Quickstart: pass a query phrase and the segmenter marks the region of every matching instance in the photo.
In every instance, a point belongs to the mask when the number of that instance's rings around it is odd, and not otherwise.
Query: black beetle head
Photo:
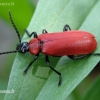
[[[16,48],[17,51],[23,53],[25,53],[29,51],[29,47],[28,42],[24,42],[19,44],[18,44]]]

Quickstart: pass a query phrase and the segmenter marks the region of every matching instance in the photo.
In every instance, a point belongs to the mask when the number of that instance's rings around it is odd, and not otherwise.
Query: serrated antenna
[[[9,9],[9,14],[10,20],[16,32],[20,43],[21,43],[21,40],[19,32],[13,21],[10,10]]]

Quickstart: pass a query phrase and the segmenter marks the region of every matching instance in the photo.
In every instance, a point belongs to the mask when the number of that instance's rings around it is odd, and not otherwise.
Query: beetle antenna
[[[0,55],[4,54],[15,53],[19,51],[15,50],[13,51],[4,52],[0,53]]]
[[[9,14],[10,20],[16,32],[19,39],[20,44],[21,42],[21,40],[19,32],[13,21],[10,10],[9,9]]]

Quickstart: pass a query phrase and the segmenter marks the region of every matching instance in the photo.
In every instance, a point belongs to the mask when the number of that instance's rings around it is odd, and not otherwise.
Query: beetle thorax
[[[30,40],[29,45],[29,51],[30,53],[35,55],[39,53],[41,51],[40,44],[40,40],[39,42],[38,38],[33,38],[35,39]]]

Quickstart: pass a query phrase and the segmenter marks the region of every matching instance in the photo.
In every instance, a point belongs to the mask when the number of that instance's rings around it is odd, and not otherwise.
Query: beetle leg
[[[98,56],[100,56],[100,53],[91,53],[91,55]]]
[[[26,74],[28,70],[35,60],[37,60],[37,59],[39,55],[40,54],[38,54],[34,56],[34,60],[30,62],[26,69],[24,70],[24,74]]]
[[[71,32],[71,30],[70,26],[66,24],[63,29],[63,31],[67,31],[70,30]]]
[[[44,28],[42,31],[42,34],[48,33]]]
[[[32,32],[31,34],[25,29],[23,30],[27,33],[28,37],[31,37],[34,33],[34,38],[37,38],[38,37],[36,32]]]
[[[62,82],[62,78],[61,73],[56,70],[52,67],[51,67],[50,62],[47,55],[46,54],[46,58],[45,58],[47,66],[50,67],[50,69],[54,71],[55,73],[59,75],[59,81],[58,86],[60,86]]]
[[[73,55],[69,55],[68,57],[74,60],[75,60],[86,57],[87,56],[91,54],[83,54],[85,55],[77,56]]]

